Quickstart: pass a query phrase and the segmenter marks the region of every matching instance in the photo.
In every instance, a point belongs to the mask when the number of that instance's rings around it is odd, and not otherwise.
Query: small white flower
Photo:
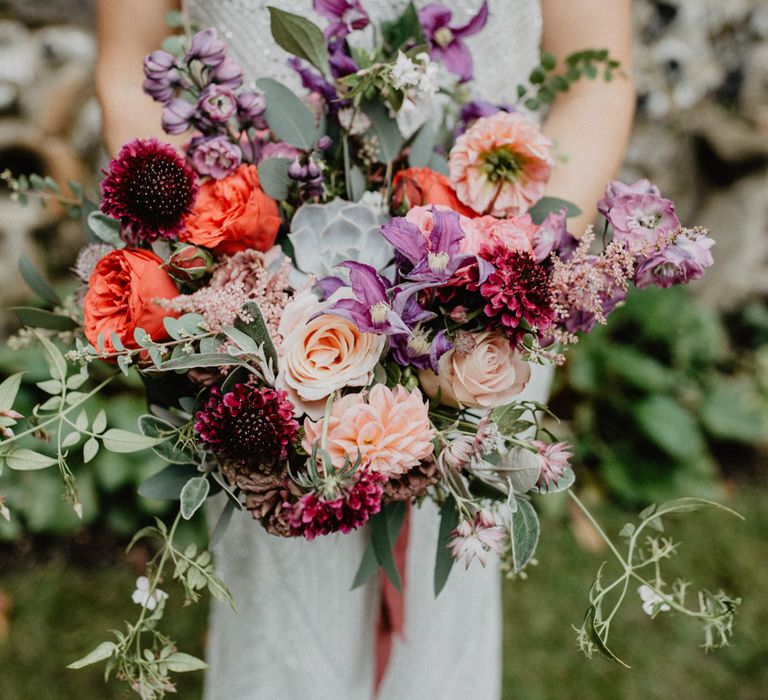
[[[422,68],[414,62],[400,50],[397,58],[390,71],[390,75],[393,85],[396,89],[403,90],[418,86],[422,77]]]
[[[440,66],[435,62],[431,61],[428,53],[420,53],[415,58],[421,62],[423,73],[418,84],[418,88],[422,96],[432,96],[439,90]]]
[[[338,115],[339,122],[342,128],[352,136],[364,134],[369,131],[371,124],[370,118],[363,112],[350,107],[347,107],[339,110]]]
[[[150,595],[150,584],[149,579],[145,576],[139,576],[136,581],[136,589],[131,596],[134,603],[144,606],[149,610],[155,610],[159,602],[168,598],[168,594],[158,588]]]
[[[663,603],[663,598],[660,596],[647,585],[642,585],[637,589],[640,596],[643,601],[642,606],[644,612],[651,616],[654,614],[654,609],[659,602],[663,604],[657,607],[658,611],[670,611],[671,609],[667,603]]]

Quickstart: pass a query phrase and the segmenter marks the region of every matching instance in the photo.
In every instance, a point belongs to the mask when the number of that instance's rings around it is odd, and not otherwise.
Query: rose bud
[[[207,251],[195,245],[182,243],[176,245],[168,263],[169,274],[177,280],[183,282],[189,282],[201,279],[212,271],[214,261],[212,255]]]

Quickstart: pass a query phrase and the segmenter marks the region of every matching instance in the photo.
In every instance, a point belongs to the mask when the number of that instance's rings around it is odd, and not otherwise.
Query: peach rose
[[[111,338],[114,332],[126,348],[138,348],[134,338],[134,329],[142,328],[149,333],[153,340],[161,340],[168,337],[163,324],[163,317],[177,315],[160,307],[154,300],[159,299],[170,299],[180,295],[177,287],[163,267],[163,260],[150,250],[126,248],[110,252],[98,262],[90,276],[88,289],[83,302],[85,334],[91,344],[97,347],[98,337],[102,333],[105,350],[114,351]]]
[[[523,214],[542,197],[554,163],[551,153],[552,143],[541,132],[537,125],[521,114],[501,111],[479,119],[456,140],[449,157],[450,181],[456,192],[458,199],[478,213],[504,217]]]
[[[501,243],[511,250],[516,251],[533,252],[532,240],[536,233],[537,227],[529,215],[525,214],[521,216],[501,219],[491,216],[485,216],[463,220],[461,224],[466,235],[461,244],[461,252],[474,254],[478,254],[483,246],[494,246]]]
[[[466,335],[455,344],[454,348],[441,356],[439,364],[439,376],[430,370],[419,371],[419,379],[426,394],[433,398],[439,396],[442,403],[455,407],[490,408],[507,404],[524,389],[530,378],[531,371],[529,363],[524,360],[507,338],[497,333],[487,331],[478,334]]]
[[[179,234],[180,240],[213,249],[215,253],[229,255],[248,249],[255,249],[263,252],[269,250],[274,243],[281,223],[277,203],[263,192],[260,186],[257,168],[253,165],[241,165],[229,176],[219,180],[209,180],[202,184],[192,212],[185,221],[185,230]]]
[[[297,415],[304,413],[317,420],[323,414],[327,397],[341,388],[366,386],[372,380],[373,372],[386,343],[385,336],[361,332],[353,322],[333,314],[317,314],[352,291],[343,287],[323,303],[307,293],[300,294],[287,305],[278,330],[283,339],[277,386],[286,390],[297,409]]]
[[[395,477],[401,475],[432,455],[434,432],[429,422],[428,405],[417,388],[410,392],[400,385],[391,390],[380,383],[371,388],[366,402],[363,393],[349,394],[334,402],[329,419],[327,437],[327,449],[336,468],[343,468],[346,456],[353,464],[359,453],[362,465],[388,477]],[[301,446],[310,454],[314,445],[321,438],[324,420],[314,422],[306,418],[304,422],[305,436]]]
[[[458,198],[447,176],[425,167],[404,169],[398,172],[393,181],[393,207],[398,210],[404,203],[409,207],[424,206],[432,204],[445,206],[465,216],[476,216],[475,212],[461,203]]]

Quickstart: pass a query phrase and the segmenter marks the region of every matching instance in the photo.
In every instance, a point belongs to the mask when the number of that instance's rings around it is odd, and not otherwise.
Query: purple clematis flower
[[[701,278],[714,261],[710,250],[716,241],[700,231],[684,231],[662,250],[651,257],[642,261],[636,269],[634,283],[640,289],[652,284],[664,288]]]
[[[397,217],[381,227],[381,232],[385,239],[392,244],[400,256],[414,266],[406,276],[410,279],[422,283],[426,286],[436,286],[446,283],[453,275],[457,269],[472,259],[478,262],[480,283],[484,282],[492,270],[490,264],[476,255],[461,253],[460,246],[465,234],[459,225],[460,218],[457,212],[442,209],[432,206],[432,212],[434,224],[428,240],[418,227],[403,217]]]
[[[363,29],[369,24],[369,18],[363,7],[360,0],[313,0],[313,7],[316,12],[332,22],[326,29],[325,34],[326,38],[342,38],[348,35],[351,31]]]
[[[386,335],[403,334],[410,335],[411,331],[400,315],[408,299],[396,290],[391,302],[388,293],[388,283],[372,266],[354,261],[347,261],[337,265],[348,269],[354,298],[340,298],[326,313],[333,313],[354,322],[360,331]]]
[[[463,26],[455,27],[449,26],[452,19],[452,11],[443,5],[436,3],[432,3],[419,10],[418,15],[422,28],[430,46],[430,56],[436,60],[441,60],[449,71],[459,76],[461,82],[470,81],[473,75],[473,58],[463,39],[475,35],[484,28],[488,18],[488,11],[487,0],[484,0],[476,15]]]

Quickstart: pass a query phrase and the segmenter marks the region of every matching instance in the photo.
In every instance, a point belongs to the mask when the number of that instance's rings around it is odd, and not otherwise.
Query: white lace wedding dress
[[[270,536],[244,513],[236,513],[225,536],[215,549],[217,568],[234,595],[239,612],[215,602],[211,611],[205,696],[207,700],[368,700],[373,697],[375,629],[379,607],[378,580],[352,592],[350,586],[367,542],[365,531],[320,538],[312,542]],[[432,577],[438,533],[438,512],[430,501],[412,512],[406,574],[404,638],[396,637],[387,671],[376,698],[382,700],[497,700],[501,694],[501,619],[500,578],[496,561],[483,570],[477,562],[467,572],[457,565],[439,599],[434,599]],[[498,102],[514,99],[513,88],[537,62],[541,32],[540,0],[489,0],[490,15],[485,30],[467,40],[475,60],[475,96]],[[267,4],[313,18],[310,0],[189,0],[190,15],[201,26],[216,26],[228,41],[250,77],[270,76],[298,88],[295,74],[285,63],[287,55],[274,44],[270,34]],[[362,0],[373,21],[396,17],[406,7],[407,0]],[[537,366],[524,397],[545,400],[552,376],[548,368]],[[454,12],[454,26],[465,23],[477,10],[481,0],[443,0]]]

